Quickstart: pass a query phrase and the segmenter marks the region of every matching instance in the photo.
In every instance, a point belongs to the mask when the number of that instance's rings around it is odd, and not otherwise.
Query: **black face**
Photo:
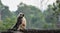
[[[24,14],[22,13],[20,13],[20,17],[24,17]]]

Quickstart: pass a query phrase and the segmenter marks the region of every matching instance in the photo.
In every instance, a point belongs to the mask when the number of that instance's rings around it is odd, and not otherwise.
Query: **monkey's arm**
[[[20,18],[18,18],[16,23],[14,27],[12,28],[16,30],[17,30],[19,26],[22,22],[21,22]]]

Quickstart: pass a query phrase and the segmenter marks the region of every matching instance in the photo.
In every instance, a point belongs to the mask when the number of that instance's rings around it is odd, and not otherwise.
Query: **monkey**
[[[13,28],[13,29],[18,30],[22,30],[26,29],[26,19],[24,15],[24,13],[19,13],[18,18],[17,16],[17,21],[14,27]]]

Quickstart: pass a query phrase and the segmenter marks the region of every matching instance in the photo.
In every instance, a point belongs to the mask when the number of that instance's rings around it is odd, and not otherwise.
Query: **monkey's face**
[[[24,15],[23,13],[20,13],[20,16],[21,18],[25,16]]]

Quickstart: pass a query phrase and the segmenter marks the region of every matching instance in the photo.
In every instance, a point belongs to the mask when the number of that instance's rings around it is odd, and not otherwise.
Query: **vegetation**
[[[53,29],[51,28],[55,29],[58,28],[57,25],[58,22],[60,22],[60,18],[59,20],[60,16],[60,1],[58,0],[56,1],[57,2],[52,4],[54,5],[49,5],[47,10],[43,10],[45,11],[43,12],[39,9],[34,6],[30,5],[27,5],[23,3],[21,3],[17,6],[19,7],[18,10],[17,10],[14,12],[10,12],[9,8],[6,6],[2,5],[1,1],[0,0],[0,5],[1,17],[2,21],[0,21],[0,30],[2,30],[11,29],[15,24],[17,20],[15,19],[17,19],[17,15],[21,12],[23,12],[24,13],[27,20],[27,27],[25,28],[30,29]],[[22,5],[23,5],[23,6],[22,7]]]

